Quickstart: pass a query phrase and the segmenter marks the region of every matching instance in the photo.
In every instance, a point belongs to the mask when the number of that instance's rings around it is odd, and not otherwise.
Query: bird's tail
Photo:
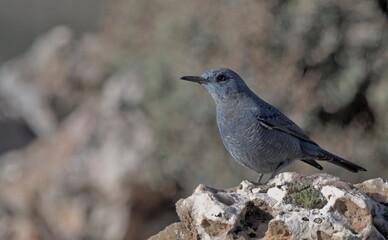
[[[320,152],[316,155],[315,156],[316,160],[327,161],[331,163],[344,168],[348,170],[353,172],[366,171],[366,169],[360,166],[342,158],[323,149],[320,149]]]

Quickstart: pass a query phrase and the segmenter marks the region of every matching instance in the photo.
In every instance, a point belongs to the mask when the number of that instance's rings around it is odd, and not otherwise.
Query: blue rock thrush
[[[238,74],[231,70],[226,68],[218,68],[207,71],[200,76],[185,76],[180,79],[202,84],[208,91],[216,104],[216,117],[220,135],[224,145],[231,155],[238,163],[251,169],[259,173],[258,183],[264,174],[271,173],[270,180],[283,168],[295,160],[300,160],[321,170],[324,168],[315,160],[326,161],[344,168],[352,172],[367,171],[362,167],[357,165],[331,153],[321,148],[318,144],[311,140],[305,132],[291,120],[277,109],[257,96],[256,94],[252,92]]]

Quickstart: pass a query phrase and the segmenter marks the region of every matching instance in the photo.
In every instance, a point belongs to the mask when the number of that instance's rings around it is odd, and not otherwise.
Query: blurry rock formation
[[[381,179],[371,179],[360,184],[353,185],[328,174],[318,174],[307,177],[293,173],[286,172],[279,175],[265,185],[259,185],[245,180],[237,187],[230,189],[222,190],[203,185],[198,186],[192,195],[184,199],[179,200],[176,205],[181,222],[173,224],[150,239],[255,239],[377,239],[381,240],[388,239],[388,182]]]
[[[148,120],[139,106],[144,94],[142,84],[134,74],[126,70],[120,70],[110,73],[108,68],[112,61],[115,51],[108,42],[96,35],[86,35],[78,39],[73,36],[71,30],[65,27],[58,27],[38,39],[26,54],[2,66],[0,70],[0,96],[3,100],[2,107],[12,109],[12,113],[4,117],[8,122],[19,121],[37,138],[23,149],[4,153],[0,159],[0,239],[124,239],[142,239],[160,230],[159,225],[166,225],[176,218],[171,207],[180,188],[172,182],[157,190],[150,189],[141,182],[141,168],[147,165],[144,161],[154,149],[153,133]],[[21,142],[26,140],[25,134],[20,134]],[[151,216],[143,215],[148,212],[153,212]],[[13,131],[8,135],[16,137]],[[7,136],[2,136],[4,142]],[[138,227],[133,230],[130,226]]]

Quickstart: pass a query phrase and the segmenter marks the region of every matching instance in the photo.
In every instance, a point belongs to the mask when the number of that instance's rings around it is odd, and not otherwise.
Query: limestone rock
[[[177,212],[185,229],[178,232],[191,236],[186,239],[383,239],[388,239],[388,209],[386,201],[388,197],[388,182],[381,179],[372,179],[360,184],[354,185],[342,181],[338,178],[327,174],[318,174],[310,176],[302,176],[295,173],[281,173],[265,185],[244,181],[236,188],[221,190],[202,185],[198,186],[192,195],[185,199],[179,200],[176,205]],[[159,234],[157,239],[181,239],[177,237],[162,238],[172,227],[171,226]]]

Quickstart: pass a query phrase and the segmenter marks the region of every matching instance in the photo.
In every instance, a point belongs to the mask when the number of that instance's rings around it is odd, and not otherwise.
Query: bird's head
[[[236,94],[242,93],[249,92],[248,87],[239,75],[233,71],[227,68],[215,68],[217,69],[212,69],[205,72],[199,76],[185,76],[181,78],[183,80],[195,82],[199,83],[205,87],[216,102],[236,96]]]

